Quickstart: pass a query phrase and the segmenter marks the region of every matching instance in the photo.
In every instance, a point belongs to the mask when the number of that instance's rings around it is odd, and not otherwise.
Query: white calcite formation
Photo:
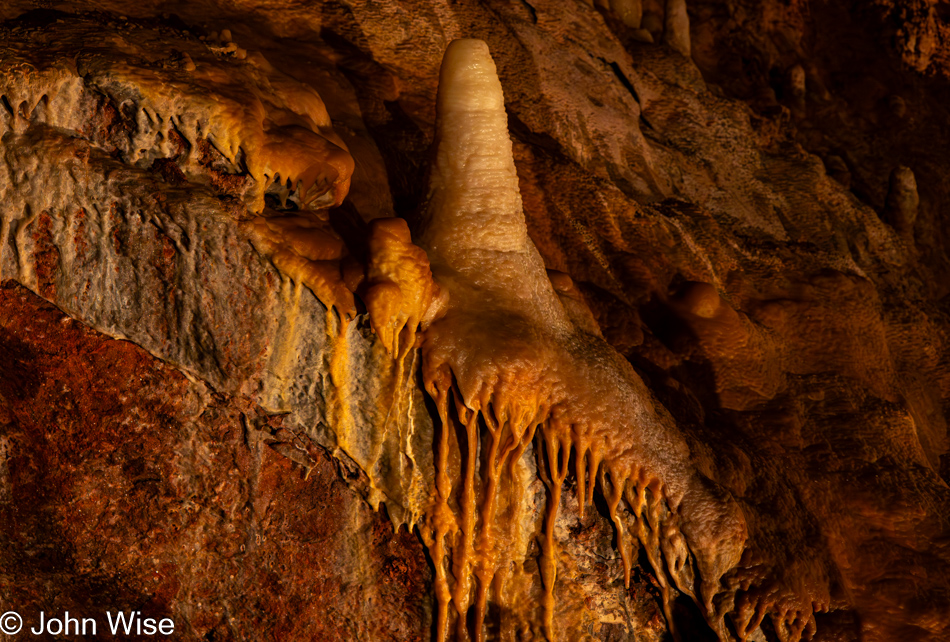
[[[446,296],[423,337],[423,379],[443,422],[436,451],[436,493],[424,534],[436,567],[437,639],[444,640],[454,621],[459,637],[466,637],[466,616],[474,605],[478,640],[489,600],[506,609],[529,614],[533,608],[546,638],[553,640],[557,561],[554,527],[570,460],[574,462],[581,505],[591,502],[595,487],[604,495],[616,530],[628,583],[631,566],[628,538],[638,538],[658,575],[670,624],[673,587],[695,599],[720,637],[728,639],[723,596],[730,592],[721,579],[739,564],[747,540],[745,519],[735,500],[691,466],[689,448],[666,411],[656,403],[630,364],[591,330],[590,315],[577,314],[577,300],[563,276],[556,276],[557,293],[526,230],[501,88],[487,45],[479,40],[457,40],[448,47],[442,64],[438,101],[437,153],[432,170],[429,199],[418,242],[428,253],[434,279]],[[541,445],[539,464],[548,492],[539,564],[544,590],[535,607],[525,605],[522,572],[529,536],[524,530],[524,479],[518,463],[537,433]],[[743,636],[758,627],[757,621],[743,621]]]

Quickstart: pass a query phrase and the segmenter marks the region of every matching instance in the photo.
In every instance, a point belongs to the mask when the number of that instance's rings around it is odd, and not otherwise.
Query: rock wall
[[[528,232],[548,268],[568,273],[583,294],[608,342],[629,360],[687,439],[693,465],[737,500],[748,523],[750,546],[734,593],[732,634],[748,630],[751,639],[943,640],[948,631],[948,326],[947,47],[947,8],[940,2],[687,2],[688,31],[677,2],[532,2],[114,3],[109,0],[42,5],[15,0],[2,9],[3,48],[46,53],[77,93],[122,97],[50,53],[83,33],[118,34],[149,52],[145,65],[163,69],[208,48],[224,69],[249,51],[318,93],[355,164],[348,200],[325,218],[355,259],[365,260],[366,220],[395,215],[413,222],[425,200],[439,63],[449,40],[471,36],[488,42],[502,81]],[[39,100],[25,107],[8,97],[2,108],[0,412],[1,609],[31,614],[111,608],[172,615],[187,639],[424,639],[432,637],[432,571],[414,530],[433,484],[432,416],[411,359],[395,364],[370,331],[358,300],[350,323],[318,285],[288,271],[246,222],[247,169],[237,163],[202,166],[164,142],[142,151],[110,143],[122,128],[141,133],[141,120],[90,99],[65,122]],[[628,589],[606,505],[579,517],[576,480],[568,477],[558,521],[557,639],[661,639],[667,629],[655,570],[644,554]],[[683,640],[715,639],[693,601],[676,599],[671,616]],[[539,524],[546,491],[533,449],[525,453],[525,491]],[[21,59],[0,58],[4,87],[29,85]],[[535,548],[524,561],[530,596],[543,592]],[[790,610],[792,595],[811,595],[814,619]],[[519,639],[543,639],[541,629],[526,625]]]

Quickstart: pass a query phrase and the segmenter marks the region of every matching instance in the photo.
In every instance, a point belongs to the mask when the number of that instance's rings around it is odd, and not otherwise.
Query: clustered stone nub
[[[596,4],[613,12],[627,27],[632,28],[635,38],[647,42],[654,42],[654,33],[661,34],[664,42],[687,58],[691,56],[691,47],[686,0],[663,0],[647,1],[645,6],[644,0],[595,0]]]

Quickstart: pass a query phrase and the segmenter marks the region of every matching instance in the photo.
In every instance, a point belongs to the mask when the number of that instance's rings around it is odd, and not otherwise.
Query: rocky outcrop
[[[16,561],[1,606],[80,610],[83,593],[180,617],[195,640],[214,630],[223,640],[283,631],[295,639],[428,639],[434,600],[418,540],[362,507],[359,495],[386,509],[395,523],[417,523],[432,492],[434,412],[416,380],[416,352],[394,362],[362,314],[369,220],[396,214],[412,222],[425,197],[439,63],[449,40],[469,36],[486,40],[499,69],[528,234],[548,268],[570,275],[568,290],[585,299],[606,341],[627,358],[683,434],[691,464],[737,503],[748,525],[748,548],[732,579],[731,597],[716,604],[734,632],[758,639],[944,639],[947,631],[947,425],[947,243],[945,14],[938,3],[878,2],[852,12],[824,3],[687,2],[688,38],[678,3],[497,2],[483,3],[360,2],[281,6],[258,3],[111,3],[105,0],[84,7],[112,12],[89,15],[37,12],[4,24],[4,45],[45,55],[82,109],[56,121],[52,100],[3,105],[0,271],[64,311],[73,322],[8,283],[4,291],[2,350],[3,474],[4,520],[4,557]],[[114,140],[138,141],[148,122],[119,108],[133,82],[103,83],[55,51],[84,29],[119,35],[142,53],[151,42],[177,44],[131,64],[171,73],[204,63],[226,71],[260,55],[276,71],[315,89],[355,167],[347,201],[323,217],[289,211],[319,197],[251,186],[254,170],[182,133],[184,154],[167,130],[159,143],[125,148]],[[559,552],[553,628],[563,639],[658,639],[667,627],[652,564],[635,567],[627,590],[607,504],[580,516],[576,476],[568,472],[553,533]],[[309,517],[266,524],[295,566],[261,575],[272,553],[246,562],[211,543],[256,531],[255,519],[278,509]],[[544,461],[532,442],[524,451],[523,500],[539,526],[545,502]],[[526,536],[525,609],[543,596],[541,526]],[[670,617],[686,640],[713,636],[692,600],[673,598]],[[111,539],[97,540],[83,520],[65,521],[67,497],[84,497]],[[165,509],[186,497],[196,506],[193,521],[168,523]],[[327,550],[337,551],[339,584],[323,582]],[[79,450],[80,426],[104,426],[94,446]],[[4,87],[23,82],[23,66],[5,58]],[[67,560],[36,543],[56,529],[56,550],[76,550]],[[324,452],[334,454],[352,490],[343,490]],[[34,6],[16,0],[2,10],[8,19]],[[158,427],[125,442],[127,432],[150,423]],[[252,517],[217,506],[256,505]],[[98,380],[75,379],[75,369],[103,373]],[[78,335],[105,347],[89,356]],[[795,607],[800,595],[810,596],[813,614]],[[30,576],[42,567],[49,579],[42,589]],[[25,513],[21,498],[48,497]],[[124,341],[112,341],[78,327],[77,322]],[[368,285],[393,283],[384,269]],[[203,448],[223,459],[193,459]],[[489,602],[486,622],[502,621]]]
[[[430,574],[420,542],[404,529],[397,531],[383,513],[374,513],[346,484],[354,473],[328,458],[326,451],[282,426],[282,419],[241,397],[225,394],[166,365],[129,341],[112,339],[88,328],[17,284],[0,288],[0,435],[0,555],[4,556],[2,607],[20,613],[29,627],[36,628],[41,610],[49,618],[70,614],[95,620],[99,637],[108,636],[107,614],[140,612],[143,618],[172,619],[179,639],[242,639],[272,635],[278,639],[425,640],[430,613]]]

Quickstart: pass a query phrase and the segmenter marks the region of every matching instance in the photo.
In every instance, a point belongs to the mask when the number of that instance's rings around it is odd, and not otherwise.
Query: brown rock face
[[[41,611],[51,618],[70,614],[96,620],[98,639],[108,638],[108,613],[140,611],[142,618],[171,618],[177,639],[344,639],[427,640],[430,579],[420,542],[404,529],[396,533],[384,514],[372,512],[345,484],[338,468],[322,451],[288,435],[278,421],[245,401],[215,394],[126,341],[113,340],[85,328],[18,285],[0,288],[0,396],[0,454],[0,553],[4,561],[1,600],[35,628]]]
[[[747,533],[740,560],[719,580],[713,604],[675,589],[664,559],[627,538],[632,580],[626,588],[617,526],[635,532],[639,524],[627,499],[614,504],[602,475],[587,510],[569,446],[562,491],[555,492],[541,440],[527,444],[510,489],[521,501],[517,609],[505,607],[500,586],[490,587],[482,639],[659,640],[674,630],[682,640],[943,640],[950,637],[950,440],[950,311],[948,11],[944,2],[884,0],[853,7],[811,0],[438,2],[115,2],[42,3],[14,0],[0,10],[0,240],[0,611],[18,611],[32,628],[43,613],[97,618],[100,637],[107,629],[106,610],[173,618],[180,640],[427,640],[433,637],[435,570],[420,538],[435,490],[438,413],[421,388],[418,349],[394,361],[362,312],[400,305],[390,290],[415,279],[374,254],[369,220],[397,215],[416,227],[425,201],[440,60],[449,41],[463,37],[487,41],[501,79],[528,232],[568,313],[629,360],[688,451],[688,466],[740,511]],[[143,92],[154,80],[202,69],[224,74],[205,87],[252,86],[270,110],[249,130],[295,132],[308,107],[288,98],[287,87],[310,87],[330,117],[307,131],[346,149],[355,167],[346,201],[336,210],[306,211],[342,198],[343,183],[294,163],[323,194],[280,182],[266,185],[211,123],[179,120],[215,103],[214,91]],[[98,51],[110,73],[84,71],[83,34],[102,34]],[[27,102],[9,88],[44,86],[76,102],[71,111],[44,89]],[[557,518],[544,526],[545,503],[562,492]],[[452,634],[478,637],[474,611]],[[399,235],[401,253],[429,266]],[[172,120],[148,101],[179,106]],[[416,335],[412,326],[397,345],[406,353]],[[714,530],[717,514],[690,517]],[[541,601],[554,614],[540,626]]]

